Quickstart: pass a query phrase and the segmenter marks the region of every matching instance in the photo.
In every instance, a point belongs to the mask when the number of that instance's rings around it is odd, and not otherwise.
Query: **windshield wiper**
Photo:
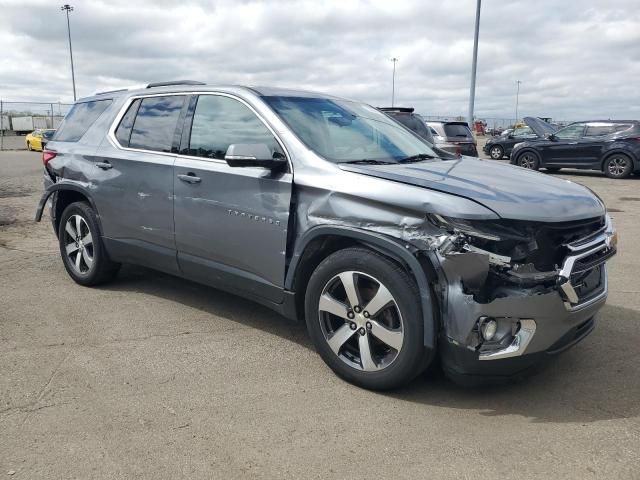
[[[340,162],[338,163],[349,164],[361,164],[380,165],[388,165],[396,163],[394,162],[390,162],[378,160],[370,159],[359,159],[361,160],[346,161]]]
[[[418,162],[426,160],[438,158],[438,157],[428,154],[419,154],[411,156],[399,160],[399,163],[407,163]]]

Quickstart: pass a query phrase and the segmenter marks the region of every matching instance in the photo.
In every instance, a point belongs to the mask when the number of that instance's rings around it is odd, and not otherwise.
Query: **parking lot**
[[[562,171],[556,176],[590,186],[607,203],[620,234],[619,253],[610,263],[609,299],[593,334],[528,382],[499,387],[462,389],[441,378],[420,378],[403,390],[380,394],[360,389],[338,379],[314,352],[302,324],[295,324],[250,301],[139,267],[123,267],[117,282],[98,288],[82,288],[71,281],[63,267],[49,222],[32,222],[42,188],[40,153],[0,151],[0,476],[11,478],[337,478],[639,478],[640,452],[640,289],[637,276],[640,269],[640,177],[614,181],[594,172]]]

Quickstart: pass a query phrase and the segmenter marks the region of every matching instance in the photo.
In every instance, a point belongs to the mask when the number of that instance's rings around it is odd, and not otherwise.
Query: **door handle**
[[[96,165],[99,168],[103,170],[107,170],[112,168],[112,165],[107,161],[103,162],[96,162],[95,166]]]
[[[194,173],[190,172],[187,174],[178,174],[177,176],[181,181],[192,184],[200,183],[202,179],[194,174]]]

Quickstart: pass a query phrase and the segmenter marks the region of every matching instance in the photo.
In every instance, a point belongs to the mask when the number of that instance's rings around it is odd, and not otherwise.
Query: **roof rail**
[[[149,83],[145,88],[151,88],[167,86],[186,85],[206,85],[206,83],[197,81],[189,80],[176,80],[178,81],[159,82],[153,83]]]
[[[110,94],[115,93],[126,91],[129,90],[126,88],[120,88],[122,89],[108,90],[110,91],[97,92],[94,94],[95,96],[102,95]]]

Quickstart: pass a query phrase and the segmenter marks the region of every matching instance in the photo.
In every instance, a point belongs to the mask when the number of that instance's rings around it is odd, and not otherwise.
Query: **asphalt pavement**
[[[65,272],[49,222],[32,222],[42,188],[40,154],[25,152],[0,152],[0,477],[16,479],[55,478],[211,478],[382,479],[399,478],[478,479],[487,478],[640,479],[640,299],[638,281],[640,270],[640,177],[614,181],[594,172],[561,172],[556,176],[590,186],[607,202],[620,232],[619,254],[610,262],[610,295],[593,334],[526,382],[500,387],[461,389],[441,377],[419,378],[408,387],[391,393],[375,393],[357,388],[338,379],[314,352],[303,328],[254,303],[200,285],[138,267],[124,267],[115,283],[93,289],[75,285]]]

